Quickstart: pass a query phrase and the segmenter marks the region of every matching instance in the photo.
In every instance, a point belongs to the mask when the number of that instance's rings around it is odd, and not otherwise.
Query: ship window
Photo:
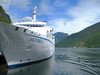
[[[32,26],[35,27],[35,25]]]
[[[16,32],[19,28],[20,27],[16,27],[15,31],[16,29]]]
[[[33,32],[30,33],[33,34]]]
[[[45,27],[42,25],[25,25],[28,27]]]
[[[51,33],[53,30],[50,30]]]
[[[28,27],[30,26],[28,25],[27,25]]]
[[[47,29],[47,33],[49,33],[49,31]]]
[[[22,60],[19,61],[22,62]]]
[[[44,27],[41,25],[39,25],[39,27]]]
[[[35,26],[38,27],[38,25]]]
[[[24,29],[24,32],[26,32],[26,29]]]
[[[28,58],[27,61],[30,61],[30,58]]]

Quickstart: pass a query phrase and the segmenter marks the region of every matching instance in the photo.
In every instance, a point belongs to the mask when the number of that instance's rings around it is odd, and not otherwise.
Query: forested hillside
[[[97,23],[79,32],[71,35],[69,36],[64,40],[56,44],[56,47],[74,47],[74,46],[78,47],[82,47],[95,48],[100,47],[100,22],[98,23]]]
[[[0,22],[6,23],[10,24],[11,22],[11,20],[8,14],[7,15],[1,6],[0,7]]]

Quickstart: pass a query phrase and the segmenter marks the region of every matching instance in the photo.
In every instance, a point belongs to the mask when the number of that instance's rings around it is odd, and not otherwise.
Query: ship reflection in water
[[[53,57],[47,60],[35,63],[33,63],[26,65],[14,68],[9,68],[11,69],[5,68],[7,66],[5,65],[0,66],[0,75],[53,75],[54,63],[55,63],[54,60],[54,55]]]

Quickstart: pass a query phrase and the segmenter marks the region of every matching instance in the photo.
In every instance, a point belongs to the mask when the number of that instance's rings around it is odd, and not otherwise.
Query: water
[[[100,47],[99,49],[95,48],[58,48],[56,49],[55,62],[56,62],[55,67],[55,75],[100,75]]]
[[[3,65],[0,65],[0,75],[100,75],[100,48],[56,48],[55,55],[51,58],[48,60],[43,61],[41,62],[35,63],[20,67],[10,69],[5,67],[7,66]]]

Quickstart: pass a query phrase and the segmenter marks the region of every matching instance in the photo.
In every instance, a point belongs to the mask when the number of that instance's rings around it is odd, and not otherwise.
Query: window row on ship
[[[51,35],[52,30],[48,31],[47,29],[47,35],[45,36],[50,37],[52,37],[52,33]],[[26,33],[32,34],[36,36],[41,36],[41,34],[37,34],[32,32],[34,31],[29,31]],[[16,27],[15,30],[18,31],[19,29],[19,27]],[[23,32],[26,32],[27,30],[28,29],[24,29]]]
[[[44,25],[25,25],[23,26],[32,27],[44,27]]]

